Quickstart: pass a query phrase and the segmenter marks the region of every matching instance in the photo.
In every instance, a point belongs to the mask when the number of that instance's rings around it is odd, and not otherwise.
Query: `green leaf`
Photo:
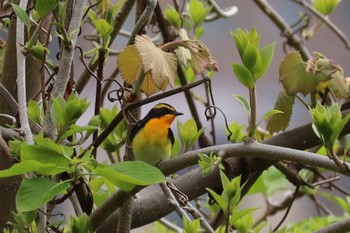
[[[66,158],[63,154],[35,145],[30,145],[26,144],[21,147],[21,159],[22,161],[27,160],[34,160],[40,163],[45,164],[54,164],[59,167],[63,167],[64,168],[69,169],[70,160]]]
[[[164,15],[168,22],[177,28],[179,28],[181,25],[181,20],[180,15],[173,6],[169,5],[165,6]]]
[[[84,213],[81,215],[76,217],[72,216],[71,215],[70,222],[70,228],[71,228],[70,232],[73,233],[93,233],[93,228],[90,220],[87,214],[85,213]]]
[[[193,221],[189,221],[184,217],[183,216],[183,221],[184,229],[183,233],[199,233],[203,232],[200,227],[200,221],[199,217],[198,219],[191,220]]]
[[[95,24],[96,29],[102,37],[107,38],[105,37],[109,37],[113,30],[113,26],[110,24],[104,19],[98,19],[94,21],[94,26]]]
[[[344,128],[346,124],[349,120],[350,118],[350,114],[346,115],[336,126],[335,124],[335,127],[331,136],[331,141],[334,142],[335,142],[335,141],[339,136],[341,132]]]
[[[234,97],[242,106],[246,111],[248,114],[250,111],[250,105],[248,101],[242,96],[238,95],[234,95]]]
[[[227,200],[226,200],[221,196],[214,191],[208,188],[206,188],[208,192],[209,192],[216,202],[225,213],[227,213],[228,205],[228,204]]]
[[[262,118],[257,124],[257,126],[261,124],[262,122],[263,121],[270,118],[271,117],[278,114],[283,114],[283,112],[279,110],[273,109],[264,114]]]
[[[54,182],[42,177],[35,177],[37,178],[23,180],[20,186],[16,195],[16,207],[19,212],[35,210],[35,209],[39,208],[51,200],[58,194],[64,191],[69,187],[69,183],[65,182],[59,183]]]
[[[279,71],[280,79],[287,94],[290,95],[295,95],[300,92],[304,95],[306,95],[311,92],[315,90],[318,81],[315,76],[310,73],[306,71],[306,63],[302,59],[299,53],[295,51],[286,55],[282,62],[281,62]]]
[[[234,225],[237,220],[242,218],[243,217],[248,214],[250,214],[257,210],[259,208],[246,208],[248,209],[244,209],[240,211],[235,211],[232,216],[231,216],[229,220],[230,224],[230,225]]]
[[[239,124],[236,122],[234,122],[229,125],[229,128],[232,133],[232,135],[230,137],[230,141],[234,143],[241,142],[243,141],[244,137],[248,136],[247,135],[244,124]],[[226,130],[228,135],[229,132]]]
[[[63,129],[64,126],[68,126],[68,118],[65,111],[65,106],[62,106],[60,99],[63,99],[60,95],[57,99],[53,97],[52,98],[52,105],[50,109],[51,117],[53,122],[55,126],[59,131]],[[64,105],[66,105],[65,102]]]
[[[255,83],[252,75],[248,69],[243,65],[235,63],[232,63],[232,67],[235,74],[237,78],[240,82],[241,84],[250,89],[251,89],[254,87]]]
[[[272,43],[267,45],[260,51],[261,61],[261,67],[255,74],[255,79],[257,79],[261,77],[265,74],[269,67],[273,58],[275,45],[277,43]]]
[[[17,16],[24,24],[27,28],[28,31],[30,28],[30,20],[28,15],[25,10],[21,8],[17,5],[12,3],[10,3],[14,11]]]
[[[275,133],[279,131],[284,131],[289,125],[290,120],[293,112],[293,108],[295,96],[289,96],[285,91],[281,91],[276,101],[274,108],[283,112],[283,114],[279,114],[271,116],[268,120],[266,128],[271,134]]]
[[[0,178],[8,177],[13,176],[19,175],[30,172],[34,172],[41,175],[53,175],[61,173],[67,171],[72,172],[72,170],[67,167],[60,167],[55,164],[49,163],[41,163],[37,161],[33,160],[25,160],[15,164],[13,166],[7,169],[3,170],[0,171]]]
[[[336,8],[341,1],[342,0],[312,0],[312,4],[314,8],[324,15],[326,16],[332,13]]]
[[[244,65],[253,75],[253,79],[256,80],[254,76],[256,70],[260,70],[261,66],[261,56],[259,51],[257,47],[254,47],[251,43],[247,43],[249,44],[245,47],[242,59]]]
[[[86,126],[82,126],[72,125],[69,130],[65,131],[66,132],[62,134],[60,138],[63,139],[67,138],[74,135],[78,133],[83,133],[81,132],[87,131],[87,133],[89,133],[93,131],[97,130],[100,128],[97,126],[89,126],[91,125]]]
[[[197,125],[194,119],[190,119],[186,121],[184,125],[179,121],[177,121],[177,125],[178,133],[180,137],[181,141],[185,151],[188,151],[195,143],[203,132],[204,130],[204,128],[198,130]]]
[[[106,178],[115,185],[125,191],[130,191],[137,185],[145,186],[160,183],[166,181],[164,176],[162,172],[157,168],[146,163],[142,161],[128,161],[124,162],[106,166],[101,166],[96,169],[96,173]]]
[[[36,0],[35,3],[35,9],[41,18],[42,18],[51,12],[56,6],[58,2],[58,0]]]
[[[35,123],[41,125],[43,124],[43,112],[40,107],[39,103],[30,99],[28,102],[28,108],[27,106],[28,116],[29,120],[30,120]]]
[[[72,156],[74,151],[72,147],[62,145],[55,142],[50,138],[45,137],[44,138],[42,133],[41,133],[34,137],[35,145],[36,146],[38,146],[48,150],[53,151],[62,155],[68,159],[70,160],[71,156]]]
[[[204,21],[207,14],[207,11],[205,6],[201,1],[197,0],[191,0],[188,6],[191,20],[193,21],[194,25],[194,27],[196,27],[202,24]]]

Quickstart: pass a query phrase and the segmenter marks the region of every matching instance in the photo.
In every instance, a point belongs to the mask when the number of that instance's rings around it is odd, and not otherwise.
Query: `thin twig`
[[[183,208],[178,202],[174,195],[171,191],[169,187],[165,184],[167,183],[162,182],[161,184],[160,182],[160,186],[164,194],[168,200],[169,204],[173,206],[174,207],[176,212],[179,216],[181,220],[184,218],[186,218],[188,222],[192,221],[190,217],[188,216],[186,212]]]
[[[318,18],[330,29],[333,31],[344,44],[347,49],[350,49],[350,42],[346,35],[327,17],[326,17],[323,15],[308,3],[306,1],[300,0],[293,0],[293,2],[303,6]]]
[[[294,193],[291,199],[287,209],[283,217],[274,229],[273,232],[276,232],[278,229],[283,223],[287,217],[294,202],[298,194],[298,192],[300,188],[300,186],[296,186],[295,192]]]

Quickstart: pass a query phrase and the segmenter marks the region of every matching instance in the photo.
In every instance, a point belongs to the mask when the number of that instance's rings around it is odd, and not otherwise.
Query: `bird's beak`
[[[174,112],[175,117],[176,116],[183,115],[183,113],[175,111]]]

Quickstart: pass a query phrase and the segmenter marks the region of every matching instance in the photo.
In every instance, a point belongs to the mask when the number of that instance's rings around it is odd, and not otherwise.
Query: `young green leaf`
[[[168,22],[177,28],[179,28],[181,25],[181,20],[180,15],[177,10],[173,7],[169,5],[167,5],[164,11],[164,15]]]
[[[250,43],[249,42],[244,51],[242,59],[244,65],[252,74],[254,80],[256,80],[255,77],[255,71],[260,70],[261,68],[261,63],[262,61],[260,53],[257,47],[254,46]]]
[[[76,217],[72,216],[71,215],[70,224],[70,232],[73,233],[94,233],[92,225],[88,216],[85,212],[81,215]]]
[[[277,43],[272,43],[267,45],[260,51],[261,61],[261,68],[255,72],[255,79],[257,79],[261,77],[265,74],[269,67],[273,58],[274,51],[275,45]]]
[[[196,27],[202,24],[204,21],[207,14],[206,6],[200,1],[198,0],[191,0],[188,6],[191,20],[193,21],[194,27]]]
[[[16,195],[16,204],[17,210],[21,212],[34,210],[41,207],[49,201],[53,199],[56,195],[61,193],[65,191],[69,187],[69,183],[65,182],[57,183],[41,177],[35,177],[37,178],[23,180],[20,186]]]
[[[177,127],[179,136],[181,140],[184,151],[188,151],[195,143],[203,132],[204,130],[204,128],[198,130],[197,125],[194,119],[189,119],[183,124],[179,121],[177,121]]]
[[[255,83],[252,75],[250,71],[243,65],[235,63],[232,63],[232,67],[235,74],[240,83],[246,87],[250,89],[251,89],[254,87]]]
[[[277,114],[272,116],[268,119],[266,129],[272,134],[279,131],[284,131],[288,126],[293,112],[293,108],[295,96],[289,96],[285,91],[281,91],[276,101],[274,108],[283,112],[283,114]]]
[[[193,221],[189,221],[184,217],[183,216],[183,221],[184,229],[183,233],[199,233],[203,232],[200,227],[200,221],[199,217],[198,219],[191,220]]]
[[[40,107],[39,103],[35,101],[30,99],[28,102],[28,106],[27,108],[28,114],[28,118],[33,122],[37,124],[42,125],[43,123],[43,112]]]
[[[250,105],[248,101],[242,96],[238,95],[234,95],[234,97],[242,106],[246,111],[248,114],[250,111]]]
[[[58,0],[36,0],[35,3],[35,9],[39,16],[42,18],[50,13],[56,6],[58,2]]]
[[[30,20],[28,15],[25,10],[24,10],[17,5],[12,3],[10,3],[14,11],[17,16],[24,24],[27,28],[28,31],[30,28]]]
[[[324,15],[326,16],[332,13],[336,8],[341,1],[342,0],[312,0],[312,4],[314,8]]]

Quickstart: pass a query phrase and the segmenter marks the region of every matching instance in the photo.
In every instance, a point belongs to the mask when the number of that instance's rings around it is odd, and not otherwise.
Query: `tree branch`
[[[17,84],[18,108],[20,122],[22,131],[23,131],[25,141],[30,144],[34,143],[32,134],[30,128],[27,112],[26,85],[26,57],[23,51],[23,45],[25,44],[24,33],[25,32],[24,28],[24,24],[21,20],[17,20],[16,25],[16,45],[17,67],[17,76],[16,80]],[[28,2],[27,0],[21,0],[19,4],[20,8],[24,10],[26,9]]]
[[[85,0],[76,0],[75,3],[71,19],[68,30],[68,34],[70,37],[70,45],[62,45],[62,52],[59,64],[58,71],[53,87],[51,95],[56,98],[56,97],[65,93],[66,87],[70,77],[71,67],[72,62],[74,53],[74,49],[76,44],[77,39],[82,18],[84,11]],[[45,118],[45,123],[44,132],[52,138],[56,137],[55,136],[55,128],[51,118],[50,110],[49,112],[50,106],[47,110]]]
[[[340,169],[334,162],[327,157],[304,151],[269,145],[265,145],[260,143],[250,141],[246,144],[242,143],[234,144],[228,144],[210,147],[188,152],[173,159],[163,162],[159,167],[165,175],[172,174],[187,167],[197,164],[199,153],[209,154],[212,153],[216,154],[221,153],[226,158],[259,158],[271,161],[277,161],[284,160],[291,161],[305,165],[323,168],[349,176],[349,171]],[[172,211],[173,207],[166,205],[166,201],[162,194],[158,191],[144,196],[140,196],[140,201],[142,204],[142,211],[138,207],[137,213],[133,213],[133,226],[135,227],[152,222],[159,218],[160,216],[164,216]],[[206,192],[205,188],[217,185],[220,179],[218,173],[216,173],[216,180],[214,184],[207,181],[207,177],[203,178],[200,169],[197,169],[192,172],[186,174],[175,180],[176,187],[187,195],[190,200]],[[108,216],[122,204],[117,197],[121,194],[118,191],[105,201],[109,205],[102,205],[95,210],[95,216],[91,215],[90,219],[94,227],[98,228],[104,220],[101,217],[97,223],[96,218],[96,211],[101,212],[104,216]],[[236,171],[242,171],[244,165],[239,165],[239,160],[235,159],[232,165]],[[246,167],[255,167],[252,161]],[[115,222],[116,217],[113,213],[113,218]],[[157,212],[156,217],[152,212]],[[201,190],[200,192],[194,192],[194,188],[196,191]],[[140,205],[135,205],[139,207]]]
[[[349,232],[350,230],[350,218],[347,219],[342,221],[340,221],[338,222],[325,227],[318,230],[313,233],[340,233]]]

